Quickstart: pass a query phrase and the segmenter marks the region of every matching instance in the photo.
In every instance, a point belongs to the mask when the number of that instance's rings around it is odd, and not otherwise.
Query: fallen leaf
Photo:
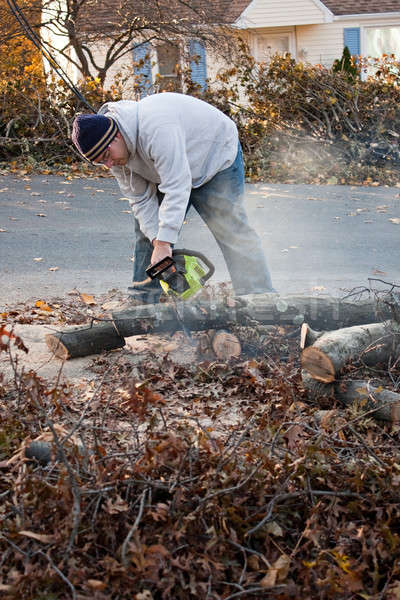
[[[56,540],[54,535],[38,534],[34,532],[28,531],[23,530],[18,532],[19,534],[29,538],[34,539],[43,543],[47,544],[54,543]]]
[[[92,589],[101,591],[102,590],[103,590],[107,587],[105,582],[103,582],[99,580],[91,579],[89,579],[88,578],[87,583]]]
[[[284,436],[287,440],[288,447],[290,450],[294,450],[302,444],[304,440],[304,429],[299,425],[293,425],[289,429]]]
[[[136,599],[134,600],[154,600],[153,597],[152,593],[148,590],[143,590],[143,591],[136,594],[134,598]]]
[[[125,512],[129,510],[129,505],[118,495],[115,501],[113,502],[111,498],[108,499],[105,506],[104,510],[109,514],[117,514],[123,512]]]
[[[268,533],[277,537],[282,537],[283,535],[283,531],[282,529],[276,521],[272,521],[268,523],[266,528]]]
[[[92,295],[81,293],[80,296],[83,302],[89,305],[95,305],[97,304]]]
[[[260,582],[261,587],[268,588],[274,587],[277,582],[281,582],[285,580],[289,572],[290,564],[290,559],[288,555],[282,554],[278,559],[270,568],[265,576]]]
[[[44,301],[40,300],[37,300],[35,304],[36,307],[48,312],[52,312],[52,310],[48,304]]]

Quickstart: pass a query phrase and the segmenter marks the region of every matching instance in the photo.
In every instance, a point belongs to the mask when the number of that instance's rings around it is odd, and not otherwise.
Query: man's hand
[[[166,257],[172,257],[172,249],[170,243],[154,239],[152,243],[154,248],[151,259],[151,265],[155,264],[159,262]]]

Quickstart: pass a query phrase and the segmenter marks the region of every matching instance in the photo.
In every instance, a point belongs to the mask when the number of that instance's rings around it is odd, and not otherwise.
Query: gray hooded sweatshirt
[[[162,93],[149,96],[137,102],[125,100],[105,103],[98,113],[109,116],[116,121],[130,152],[128,163],[123,167],[112,167],[111,171],[116,178],[124,196],[128,198],[143,233],[151,241],[155,239],[175,243],[183,223],[192,188],[197,188],[210,181],[215,174],[227,168],[234,162],[238,147],[238,135],[235,123],[216,108],[196,98],[177,93]],[[165,195],[159,208],[156,187]]]

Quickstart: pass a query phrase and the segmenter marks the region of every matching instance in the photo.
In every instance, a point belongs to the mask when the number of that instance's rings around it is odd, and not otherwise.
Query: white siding
[[[114,82],[116,78],[123,79],[123,98],[131,98],[133,93],[133,61],[132,52],[128,52],[127,54],[115,63],[112,66],[107,72],[104,88],[109,88]],[[95,62],[100,65],[103,63],[107,47],[106,45],[98,44],[91,46],[91,52],[93,53]],[[93,77],[97,74],[93,71]]]
[[[250,28],[288,26],[304,24],[311,24],[324,23],[326,14],[313,0],[254,0],[244,12],[239,20],[240,26]]]
[[[363,44],[363,27],[386,25],[400,26],[400,18],[396,19],[384,17],[377,15],[376,19],[361,17],[357,19],[337,20],[332,23],[309,26],[302,26],[296,27],[297,57],[300,61],[316,64],[320,63],[328,67],[332,66],[334,60],[341,57],[344,45],[343,34],[343,29],[349,27],[361,27],[361,44]],[[363,53],[363,46],[361,46],[361,53]]]

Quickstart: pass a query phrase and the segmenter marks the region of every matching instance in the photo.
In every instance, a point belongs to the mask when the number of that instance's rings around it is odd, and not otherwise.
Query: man
[[[147,267],[171,255],[173,246],[177,241],[188,208],[193,205],[213,234],[222,251],[237,295],[253,293],[274,292],[270,276],[259,238],[249,225],[243,204],[244,182],[243,159],[236,126],[233,121],[213,106],[196,98],[177,93],[163,93],[149,96],[137,102],[124,100],[104,104],[96,115],[80,115],[74,120],[72,139],[81,154],[91,162],[107,166],[116,178],[124,196],[128,197],[135,217],[135,239],[133,285],[128,288],[131,297],[143,303],[157,302],[161,293],[159,282],[148,278],[145,271]]]

